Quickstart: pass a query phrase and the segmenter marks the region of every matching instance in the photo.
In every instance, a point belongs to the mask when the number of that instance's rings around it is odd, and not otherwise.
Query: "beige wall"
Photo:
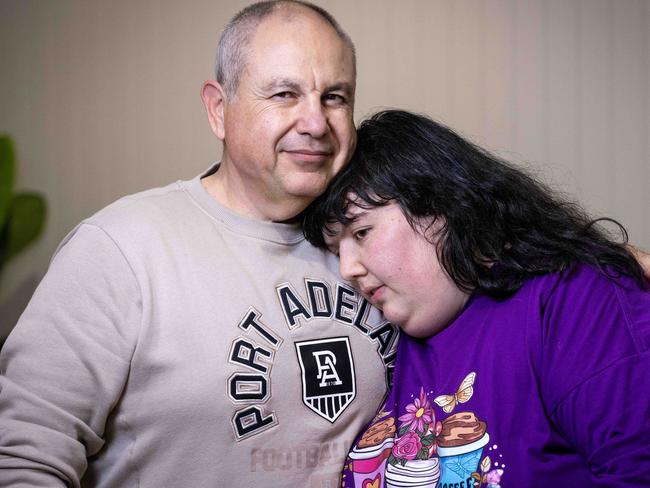
[[[393,106],[428,113],[508,158],[542,170],[544,177],[581,199],[592,211],[618,218],[628,227],[633,241],[649,249],[650,157],[650,2],[646,0],[321,0],[350,33],[357,45],[359,61],[357,120],[380,107]],[[45,238],[10,266],[0,289],[0,316],[3,301],[19,302],[17,289],[27,280],[41,275],[57,243],[77,222],[121,195],[182,178],[189,178],[219,157],[219,145],[209,131],[198,95],[202,81],[211,76],[215,44],[223,23],[248,2],[208,0],[0,0],[0,132],[8,132],[16,138],[20,158],[19,187],[45,192],[51,208]]]

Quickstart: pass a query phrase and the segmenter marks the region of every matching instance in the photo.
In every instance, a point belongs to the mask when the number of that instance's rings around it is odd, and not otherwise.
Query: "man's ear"
[[[206,110],[210,126],[213,132],[219,139],[223,141],[225,137],[224,112],[224,105],[226,102],[226,97],[223,88],[220,83],[214,80],[208,80],[203,85],[201,92],[201,97]]]

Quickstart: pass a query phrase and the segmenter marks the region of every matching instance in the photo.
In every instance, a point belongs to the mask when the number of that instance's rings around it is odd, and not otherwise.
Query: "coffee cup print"
[[[389,463],[386,468],[385,481],[386,488],[435,488],[440,477],[439,459],[436,457],[425,460],[409,460],[404,465],[400,464],[393,465]]]
[[[377,445],[361,448],[357,444],[349,454],[351,461],[355,487],[361,488],[369,484],[370,486],[383,487],[384,483],[383,478],[387,460],[391,452],[394,442],[394,438],[389,438]]]
[[[371,425],[351,451],[349,457],[351,460],[351,468],[354,479],[354,486],[358,488],[364,488],[365,486],[380,487],[384,487],[384,471],[386,466],[387,460],[391,453],[394,443],[394,437],[396,430],[394,417],[387,417]]]
[[[437,440],[441,474],[439,482],[439,488],[470,488],[474,486],[474,479],[471,475],[477,471],[484,447],[489,443],[489,435],[486,431],[487,425],[478,419],[472,412],[459,412],[443,420],[442,429]]]

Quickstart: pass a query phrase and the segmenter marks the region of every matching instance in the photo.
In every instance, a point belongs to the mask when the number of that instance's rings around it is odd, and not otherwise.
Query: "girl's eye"
[[[364,239],[367,235],[370,229],[368,228],[361,228],[363,229],[356,230],[353,235],[356,240],[360,240]]]

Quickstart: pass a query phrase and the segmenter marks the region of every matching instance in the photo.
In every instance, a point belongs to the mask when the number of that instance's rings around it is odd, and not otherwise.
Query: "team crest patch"
[[[322,417],[333,423],[356,396],[356,389],[354,368],[350,345],[347,337],[340,337],[300,342],[295,343],[302,372],[302,381],[303,401],[306,406]]]

